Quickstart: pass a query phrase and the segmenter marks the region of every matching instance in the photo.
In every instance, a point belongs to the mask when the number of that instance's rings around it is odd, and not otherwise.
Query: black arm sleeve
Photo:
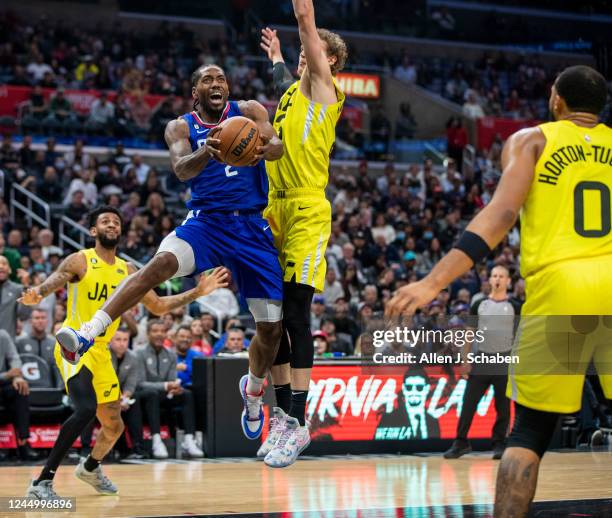
[[[289,87],[295,81],[292,75],[290,70],[284,62],[278,62],[273,65],[273,79],[276,95],[282,96]]]

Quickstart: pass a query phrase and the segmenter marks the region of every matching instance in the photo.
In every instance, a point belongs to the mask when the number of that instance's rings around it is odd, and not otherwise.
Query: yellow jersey
[[[87,269],[83,278],[75,283],[70,283],[68,287],[67,310],[67,316],[63,325],[78,329],[83,322],[89,321],[100,308],[118,285],[128,274],[127,262],[117,256],[113,265],[109,264],[100,258],[94,248],[80,251],[86,256]],[[117,319],[108,327],[104,333],[95,339],[96,344],[101,343],[106,345],[110,341],[119,325],[121,319]]]
[[[274,118],[273,125],[283,142],[284,154],[280,160],[265,162],[271,191],[291,189],[325,189],[328,181],[330,156],[335,139],[335,126],[342,112],[345,96],[334,81],[338,101],[334,104],[326,105],[309,100],[300,90],[300,82],[298,79],[281,97]]]
[[[546,139],[546,145],[536,164],[532,186],[521,212],[521,274],[526,277],[553,263],[574,259],[607,255],[612,255],[612,213],[611,200],[612,178],[612,130],[601,123],[593,128],[585,128],[566,120],[543,124],[539,126]]]

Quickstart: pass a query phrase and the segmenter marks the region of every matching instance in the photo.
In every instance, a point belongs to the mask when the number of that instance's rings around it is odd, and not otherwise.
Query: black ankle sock
[[[305,414],[308,391],[291,391],[291,405],[289,413],[290,416],[296,418],[299,422],[300,426],[305,426]]]
[[[290,384],[285,384],[283,385],[274,385],[274,389],[277,403],[277,406],[283,410],[287,415],[290,411],[291,403],[291,391]]]
[[[40,482],[46,480],[53,480],[56,472],[55,470],[51,470],[49,467],[45,466],[44,467],[40,475],[36,481],[35,481],[34,485],[36,485]]]
[[[84,469],[90,472],[94,471],[100,464],[102,462],[93,458],[90,454],[86,459],[84,463]]]

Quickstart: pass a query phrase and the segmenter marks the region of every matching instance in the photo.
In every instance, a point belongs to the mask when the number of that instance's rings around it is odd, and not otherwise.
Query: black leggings
[[[313,364],[314,354],[313,340],[310,325],[310,311],[314,290],[311,286],[286,281],[283,285],[284,290],[283,299],[283,330],[280,347],[273,365],[279,365],[290,363],[292,368],[311,368]]]
[[[83,366],[80,371],[68,381],[68,391],[74,407],[74,413],[63,423],[57,439],[50,453],[45,465],[48,470],[55,472],[74,442],[83,430],[92,422],[96,415],[97,403],[95,391],[93,387],[93,377],[91,371]]]

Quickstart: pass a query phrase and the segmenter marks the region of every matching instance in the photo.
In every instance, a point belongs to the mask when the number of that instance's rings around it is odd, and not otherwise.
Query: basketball
[[[260,140],[259,130],[255,122],[243,116],[229,118],[222,123],[211,133],[211,137],[217,138],[221,141],[219,148],[221,152],[220,161],[236,167],[248,166],[254,159],[255,150]]]

